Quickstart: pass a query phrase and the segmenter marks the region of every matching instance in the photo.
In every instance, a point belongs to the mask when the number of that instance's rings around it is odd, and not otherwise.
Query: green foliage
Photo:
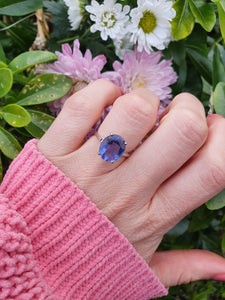
[[[190,218],[188,230],[190,232],[194,232],[207,228],[212,221],[214,217],[213,211],[207,210],[206,206],[201,206],[192,213]]]
[[[69,91],[72,85],[71,79],[63,75],[49,74],[34,75],[31,71],[34,66],[38,64],[55,60],[58,56],[48,51],[31,51],[22,53],[9,63],[2,46],[0,49],[0,133],[0,149],[3,155],[12,160],[21,151],[22,147],[20,141],[25,142],[30,137],[40,138],[51,124],[54,118],[43,112],[32,110],[28,110],[25,106],[37,105],[61,98]],[[2,162],[0,165],[0,176],[4,172]],[[17,133],[20,133],[19,138]]]
[[[194,18],[190,10],[190,8],[188,4],[188,0],[179,0],[175,1],[174,6],[173,6],[176,11],[176,17],[173,19],[172,24],[172,31],[173,37],[177,40],[183,39],[184,38],[188,36],[192,31],[194,27]]]
[[[214,108],[216,113],[221,115],[225,117],[225,83],[223,82],[219,82],[216,87],[213,94],[213,100]]]
[[[13,2],[9,0],[3,0],[1,4],[0,5],[0,15],[17,16],[22,16],[30,13],[42,7],[43,0],[14,0]]]
[[[192,12],[195,18],[207,32],[210,32],[213,28],[215,24],[216,20],[216,15],[213,9],[206,1],[202,0],[198,0],[192,1],[194,0],[189,0],[189,4]]]
[[[157,298],[156,300],[162,299],[163,300],[221,300],[225,299],[224,297],[225,289],[224,283],[220,282],[210,281],[198,281],[200,282],[191,283],[188,285],[183,285],[170,288],[168,296],[161,298]]]
[[[46,1],[43,2],[45,9],[46,7],[47,12],[51,13],[54,17],[52,18],[51,23],[53,24],[53,28],[52,37],[55,37],[60,39],[64,39],[66,35],[67,39],[71,35],[70,24],[68,20],[67,8],[64,2]]]
[[[222,35],[224,40],[225,40],[225,0],[222,0],[218,1],[213,1],[216,2],[218,10],[219,18],[219,20],[221,32]]]
[[[30,82],[27,83],[21,91],[16,100],[16,103],[22,106],[27,106],[45,103],[56,100],[64,96],[70,89],[72,85],[72,80],[64,75],[54,74],[41,74],[32,79]]]
[[[3,128],[1,126],[0,129],[0,149],[3,154],[7,157],[11,159],[14,159],[22,149],[21,145],[19,143],[15,137],[9,132]]]
[[[224,252],[225,248],[225,235],[224,233],[222,240],[222,249]]]
[[[24,2],[24,0],[14,0],[13,2],[10,0],[2,0],[0,4],[0,8],[3,9],[1,8],[6,8],[6,7],[8,8],[14,6],[15,4]]]
[[[211,210],[215,210],[220,209],[224,207],[225,207],[225,189],[223,190],[206,203],[207,208]]]
[[[9,92],[12,86],[13,82],[13,76],[11,70],[7,68],[1,68],[0,71],[0,97],[2,97]]]
[[[5,106],[4,106],[0,112],[0,116],[1,114],[3,118],[9,125],[16,127],[23,127],[29,124],[31,120],[30,114],[22,107],[18,105],[14,104],[10,104]]]
[[[212,85],[213,91],[219,82],[225,82],[225,67],[223,63],[220,51],[218,46],[216,45],[215,44],[214,50],[213,61],[212,78]]]
[[[28,132],[34,137],[39,139],[47,130],[50,126],[54,120],[54,117],[51,116],[42,112],[28,109],[27,111],[28,111],[31,117],[31,122],[25,127]]]
[[[14,74],[17,73],[19,73],[27,69],[36,65],[37,64],[46,62],[57,59],[57,56],[54,54],[50,52],[46,51],[30,51],[21,54],[11,61],[8,66]]]
[[[1,152],[0,155],[0,182],[2,180],[3,176],[3,168],[1,156]]]
[[[225,0],[219,0],[211,1],[216,3],[216,6],[212,5],[209,1],[201,0],[176,0],[173,6],[176,12],[176,17],[172,21],[172,30],[173,36],[175,40],[179,40],[183,39],[187,37],[192,33],[194,26],[195,22],[197,22],[203,27],[206,32],[211,32],[216,24],[216,11],[218,11],[220,28],[223,39],[225,40]]]

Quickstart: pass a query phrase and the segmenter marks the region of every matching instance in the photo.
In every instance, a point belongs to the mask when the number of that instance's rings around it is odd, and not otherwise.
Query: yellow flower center
[[[137,89],[143,87],[147,86],[146,85],[146,79],[138,74],[136,74],[136,75],[130,86],[131,90]]]
[[[116,21],[114,14],[110,12],[104,12],[104,14],[102,16],[102,21],[105,27],[110,28],[112,28],[114,25]]]
[[[139,28],[142,28],[143,32],[147,34],[152,33],[155,28],[157,24],[157,19],[155,15],[151,12],[150,11],[146,11],[143,13],[143,17],[140,20],[139,24]]]

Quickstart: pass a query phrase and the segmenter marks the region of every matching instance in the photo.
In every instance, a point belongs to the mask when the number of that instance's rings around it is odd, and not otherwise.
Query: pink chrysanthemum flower
[[[72,79],[73,85],[70,91],[63,97],[59,99],[52,102],[48,103],[49,108],[53,115],[57,116],[66,100],[70,96],[76,92],[83,88],[91,82],[98,79],[102,77],[101,72],[103,68],[106,63],[106,59],[104,55],[99,55],[93,58],[90,49],[86,50],[84,56],[80,50],[80,44],[78,39],[74,40],[73,51],[68,44],[62,44],[62,52],[56,52],[58,59],[57,61],[51,64],[47,64],[44,69],[38,70],[39,73],[54,73],[66,75]]]
[[[123,89],[126,94],[133,90],[137,88],[143,87],[148,89],[155,93],[159,97],[161,104],[160,111],[168,104],[172,96],[171,91],[170,85],[176,82],[177,76],[173,69],[171,60],[166,60],[162,59],[163,55],[160,51],[156,52],[152,52],[149,54],[144,50],[138,53],[136,48],[133,52],[125,54],[123,64],[116,60],[113,65],[114,72],[106,72],[102,75],[106,78],[110,80]]]

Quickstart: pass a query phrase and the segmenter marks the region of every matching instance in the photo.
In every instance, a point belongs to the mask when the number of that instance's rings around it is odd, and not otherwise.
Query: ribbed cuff
[[[75,184],[45,158],[36,148],[36,139],[28,142],[22,152],[12,163],[2,183],[0,192],[5,194],[16,208],[19,214],[23,216],[27,224],[35,258],[43,277],[55,295],[64,300],[69,299],[85,299],[100,300],[149,299],[166,295],[167,290],[153,273],[146,263],[122,234],[118,230],[96,207]]]

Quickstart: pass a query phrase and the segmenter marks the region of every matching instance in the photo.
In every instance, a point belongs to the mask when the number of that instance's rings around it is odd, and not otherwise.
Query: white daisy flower
[[[94,23],[90,29],[92,33],[99,31],[102,39],[106,41],[108,37],[115,39],[117,35],[121,33],[121,30],[124,30],[124,24],[129,20],[129,16],[127,16],[130,10],[130,6],[125,4],[124,8],[120,3],[116,3],[116,0],[106,0],[101,4],[94,0],[92,0],[91,5],[85,6],[86,10],[90,13],[90,18]]]
[[[115,52],[118,57],[122,60],[124,59],[125,52],[126,53],[131,53],[129,52],[133,51],[133,43],[130,41],[131,37],[131,33],[127,32],[124,30],[126,33],[124,34],[118,35],[113,41],[115,48]]]
[[[167,46],[171,39],[171,25],[170,21],[175,17],[176,13],[172,6],[174,1],[162,0],[137,0],[138,7],[131,10],[130,14],[131,18],[131,25],[129,26],[129,30],[132,34],[131,38],[131,42],[135,44],[137,43],[137,50],[141,52],[144,48],[149,54],[152,50],[152,47],[162,50]]]
[[[74,30],[78,29],[81,21],[83,17],[82,10],[82,0],[64,0],[65,3],[68,7],[68,17],[71,25],[71,29]]]

